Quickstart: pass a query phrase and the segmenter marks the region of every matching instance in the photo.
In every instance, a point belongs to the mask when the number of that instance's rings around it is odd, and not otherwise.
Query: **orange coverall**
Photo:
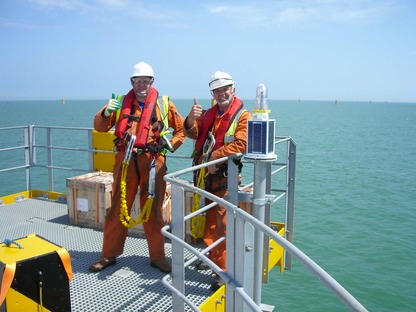
[[[247,121],[251,119],[251,115],[248,111],[244,111],[240,117],[234,135],[234,142],[220,147],[212,152],[210,160],[218,159],[223,157],[246,152],[247,136]],[[220,205],[217,205],[207,211],[206,216],[205,228],[203,236],[204,245],[208,246],[218,239],[222,237],[226,234],[226,208]],[[222,198],[228,195],[228,191],[227,186],[228,178],[223,176],[223,171],[219,169],[216,174],[208,174],[205,184],[205,190]],[[224,241],[210,251],[209,258],[223,270],[226,271],[226,242]],[[201,128],[201,119],[197,119],[190,129],[185,129],[186,136],[195,140],[198,138]],[[214,137],[224,115],[219,115],[217,112],[212,129]],[[199,165],[202,161],[202,155],[197,162]],[[227,164],[221,165],[226,166]]]
[[[165,259],[165,253],[164,246],[165,238],[161,232],[161,228],[165,225],[162,215],[162,209],[166,188],[166,183],[163,178],[167,171],[166,160],[164,156],[158,154],[144,153],[139,153],[137,157],[139,176],[137,175],[133,155],[128,166],[126,180],[127,185],[126,192],[126,199],[129,213],[130,213],[139,185],[140,187],[140,207],[144,207],[149,194],[148,191],[149,174],[152,158],[155,157],[156,170],[155,185],[155,192],[149,220],[143,224],[148,245],[150,260],[154,262]],[[123,253],[125,241],[129,230],[122,224],[119,217],[121,206],[120,198],[121,192],[120,185],[122,169],[122,165],[125,155],[125,151],[119,151],[115,156],[115,162],[113,171],[112,198],[111,206],[106,216],[104,227],[104,238],[101,257],[113,257],[121,255]],[[170,141],[173,148],[176,151],[185,139],[183,128],[183,119],[172,102],[169,101],[169,111],[168,115],[169,127],[173,129],[172,137]],[[116,112],[114,112],[107,118],[104,114],[105,106],[96,115],[94,119],[94,129],[100,132],[107,132],[116,124]],[[150,127],[147,143],[151,145],[154,143],[155,139],[153,134],[152,127]],[[141,110],[136,99],[134,103],[136,117],[141,115]],[[156,104],[156,117],[161,124],[161,113],[159,108]]]

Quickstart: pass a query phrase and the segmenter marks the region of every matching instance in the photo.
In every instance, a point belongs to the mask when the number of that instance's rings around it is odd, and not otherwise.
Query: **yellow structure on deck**
[[[108,151],[108,153],[104,152],[98,152],[94,153],[93,157],[93,161],[94,171],[98,171],[111,172],[113,171],[114,157],[114,153],[110,153],[112,152],[114,147],[114,143],[113,141],[116,137],[113,130],[111,130],[108,132],[99,132],[93,129],[92,134],[92,148],[97,150],[101,150]]]
[[[69,282],[72,278],[72,268],[69,254],[65,249],[50,242],[35,234],[31,234],[24,238],[13,240],[5,240],[0,245],[0,269],[2,272],[0,290],[0,310],[10,312],[17,311],[71,311],[71,306],[70,299]]]

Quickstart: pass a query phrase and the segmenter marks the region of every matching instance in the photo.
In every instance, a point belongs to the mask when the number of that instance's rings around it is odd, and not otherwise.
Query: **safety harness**
[[[151,88],[144,104],[140,118],[134,115],[134,93],[131,91],[122,99],[123,103],[120,114],[115,117],[120,119],[118,119],[115,133],[117,137],[115,144],[118,151],[125,150],[125,157],[122,164],[122,172],[120,185],[121,193],[121,201],[120,220],[122,224],[128,228],[132,228],[138,224],[148,221],[154,197],[156,167],[155,163],[157,154],[164,156],[166,152],[166,144],[171,151],[172,149],[170,143],[166,136],[169,132],[168,114],[169,112],[169,96],[158,97],[158,93],[155,89]],[[149,196],[138,218],[134,220],[130,217],[127,205],[126,195],[127,183],[127,169],[132,156],[133,158],[137,175],[140,177],[137,160],[137,156],[141,153],[152,153],[152,160],[149,172]],[[148,136],[151,126],[156,144],[152,145],[147,145]],[[156,105],[159,105],[161,116],[161,124],[157,123],[155,111]]]
[[[214,137],[212,134],[211,130],[215,121],[216,114],[218,113],[218,105],[215,105],[210,109],[205,112],[202,122],[201,132],[195,144],[195,149],[193,153],[193,165],[196,165],[201,157],[202,156],[201,164],[207,162],[212,152],[222,146],[227,145],[233,142],[235,138],[235,131],[241,114],[245,111],[243,108],[243,102],[239,99],[235,97],[232,105],[222,118],[222,119]],[[203,236],[205,224],[205,215],[201,214],[191,219],[192,227],[192,236],[195,238],[199,238]],[[205,190],[205,180],[208,174],[205,166],[198,171],[194,171],[194,184],[200,189]],[[192,212],[197,211],[200,207],[204,206],[204,198],[199,194],[195,192],[193,200]]]
[[[243,102],[239,99],[235,97],[233,102],[231,106],[222,118],[219,126],[215,134],[216,142],[214,149],[214,151],[225,144],[225,136],[234,137],[236,126],[238,122],[236,119],[237,114],[242,110],[243,106]],[[193,157],[198,159],[201,155],[203,146],[207,137],[208,132],[211,131],[213,125],[215,120],[216,115],[219,109],[218,105],[214,105],[213,107],[206,111],[203,117],[201,125],[201,133],[196,141],[195,146],[195,150],[193,154]],[[227,138],[227,144],[231,143],[229,138]],[[234,123],[234,126],[231,125]]]

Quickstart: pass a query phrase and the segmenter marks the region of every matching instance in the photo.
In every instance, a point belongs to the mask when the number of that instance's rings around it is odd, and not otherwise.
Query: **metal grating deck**
[[[18,239],[31,234],[36,234],[66,249],[71,257],[72,268],[74,275],[70,284],[71,310],[76,312],[83,311],[132,311],[171,311],[172,300],[170,291],[164,287],[161,281],[165,274],[156,269],[150,267],[146,239],[140,238],[128,237],[125,245],[124,254],[118,258],[117,264],[99,273],[92,273],[88,272],[88,266],[99,258],[102,244],[102,231],[70,225],[68,215],[67,204],[38,199],[27,199],[16,203],[0,206],[0,243],[5,239]],[[187,281],[185,287],[187,296],[197,305],[201,305],[212,293],[209,288],[212,278],[209,271],[198,271],[191,267],[185,269]],[[170,262],[171,250],[171,244],[166,242],[165,248],[168,259]],[[186,256],[191,259],[191,254]]]

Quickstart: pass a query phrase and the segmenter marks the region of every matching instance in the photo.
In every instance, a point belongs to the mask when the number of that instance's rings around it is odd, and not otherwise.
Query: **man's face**
[[[139,97],[146,97],[152,85],[153,81],[152,77],[142,76],[138,76],[140,77],[135,77],[131,79],[131,81],[135,94]]]
[[[212,94],[217,103],[221,106],[225,106],[231,103],[233,99],[235,92],[235,88],[231,85],[227,86],[226,86],[218,88],[212,91]]]

